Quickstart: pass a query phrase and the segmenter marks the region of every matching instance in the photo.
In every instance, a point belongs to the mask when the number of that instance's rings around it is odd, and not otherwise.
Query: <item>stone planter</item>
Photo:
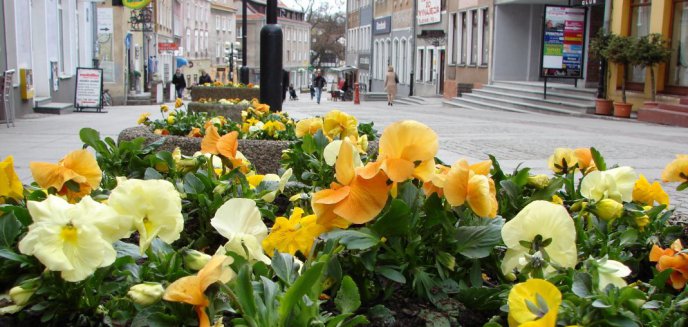
[[[254,88],[219,87],[201,86],[195,86],[191,88],[191,95],[192,101],[196,102],[203,98],[209,100],[232,99],[236,98],[249,101],[255,98],[260,98],[260,89]]]
[[[247,106],[233,105],[225,105],[217,103],[207,103],[191,102],[187,104],[187,111],[197,113],[202,112],[206,112],[214,116],[220,115],[225,117],[230,120],[234,122],[242,122],[241,112],[247,108]]]
[[[291,142],[287,141],[261,140],[239,140],[238,150],[253,164],[257,172],[261,174],[276,173],[280,167],[280,161],[283,150],[288,149]],[[178,146],[181,150],[182,154],[190,156],[201,150],[201,142],[202,138],[194,138],[179,136],[163,136],[154,134],[148,127],[141,126],[124,129],[119,135],[118,142],[125,141],[129,141],[142,136],[145,140],[145,144],[153,143],[161,138],[165,138],[163,145],[157,149],[163,151],[172,151]]]

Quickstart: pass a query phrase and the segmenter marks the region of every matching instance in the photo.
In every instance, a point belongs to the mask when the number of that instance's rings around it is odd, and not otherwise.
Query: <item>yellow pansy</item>
[[[548,162],[548,166],[554,173],[559,174],[565,174],[569,172],[578,162],[577,157],[573,149],[568,148],[556,148],[553,155],[549,157]]]
[[[199,327],[210,327],[210,320],[205,309],[209,306],[210,302],[204,293],[209,286],[217,282],[224,284],[228,283],[236,275],[229,266],[233,262],[232,258],[223,254],[217,254],[195,275],[183,277],[177,280],[168,286],[162,298],[167,301],[187,303],[193,305],[199,320]]]
[[[333,110],[324,116],[323,125],[323,133],[331,139],[338,139],[342,140],[346,137],[350,137],[353,139],[357,139],[358,135],[358,123],[355,117],[337,110]]]
[[[385,172],[389,179],[396,183],[400,183],[412,178],[417,178],[424,182],[431,177],[435,168],[435,157],[439,147],[437,134],[427,126],[419,122],[407,120],[393,123],[384,130],[379,142],[379,153],[378,160],[374,163],[369,163],[361,174],[367,178],[374,176],[381,169]]]
[[[586,198],[592,200],[599,201],[605,198],[613,199],[618,202],[628,202],[632,201],[633,188],[638,178],[636,172],[630,167],[625,166],[603,171],[595,171],[591,172],[583,178],[580,187],[580,193]]]
[[[143,124],[148,125],[149,121],[150,121],[149,119],[150,113],[146,112],[144,113],[142,113],[137,120],[137,124],[139,125]]]
[[[540,279],[530,279],[525,282],[514,285],[508,296],[508,304],[509,310],[508,319],[509,327],[555,327],[559,308],[562,301],[562,294],[556,286],[546,280]]]
[[[563,205],[563,199],[557,195],[556,194],[552,196],[551,202],[558,205]]]
[[[313,135],[323,128],[323,119],[319,117],[315,117],[311,118],[305,119],[299,121],[296,125],[295,132],[296,136],[300,138],[308,134]]]
[[[169,111],[169,107],[166,105],[161,105],[160,107],[160,111],[164,113],[167,113]]]
[[[309,256],[311,248],[316,238],[327,230],[324,226],[317,224],[315,214],[311,215],[303,216],[304,210],[297,207],[293,209],[291,216],[288,219],[284,217],[278,217],[275,222],[269,235],[263,240],[262,245],[265,252],[271,257],[275,250],[293,255],[299,250],[304,256]]]
[[[16,200],[19,200],[23,198],[23,185],[20,180],[14,169],[13,156],[7,156],[0,164],[0,197],[12,198]]]
[[[269,265],[270,260],[263,252],[261,243],[268,233],[267,227],[263,221],[259,210],[254,200],[241,198],[232,198],[226,202],[217,210],[215,215],[210,222],[220,235],[224,236],[228,241],[224,246],[223,250],[230,251],[243,256],[250,261],[261,261]]]
[[[106,267],[113,263],[116,257],[116,252],[110,242],[104,238],[96,223],[101,221],[105,223],[114,221],[118,217],[114,211],[101,204],[83,205],[88,197],[75,205],[71,204],[56,196],[50,195],[43,202],[29,201],[27,207],[32,217],[33,222],[24,238],[19,242],[18,247],[20,252],[27,255],[33,255],[51,271],[60,271],[63,279],[72,282],[77,282],[83,280],[93,273],[98,267]]]
[[[39,186],[46,189],[51,188],[55,188],[60,195],[65,195],[71,202],[75,202],[82,197],[91,193],[91,191],[99,187],[102,177],[102,172],[98,165],[95,156],[87,150],[82,149],[71,152],[56,164],[41,162],[30,162],[29,166],[34,179]],[[74,186],[78,186],[78,191],[65,184],[74,182]]]
[[[169,115],[166,120],[168,124],[170,124],[171,125],[175,123],[176,119],[174,115]]]
[[[423,184],[422,188],[424,193],[428,198],[432,193],[437,193],[439,197],[444,197],[444,188],[446,184],[446,180],[447,176],[452,167],[439,164],[437,164],[434,172],[431,178]]]
[[[654,205],[655,202],[661,204],[669,206],[669,197],[658,182],[654,182],[651,185],[644,175],[640,174],[639,178],[636,182],[632,193],[633,201],[645,205]]]
[[[269,136],[274,137],[280,132],[286,130],[286,126],[281,122],[277,121],[268,121],[268,122],[264,124],[262,128]]]
[[[173,184],[165,180],[147,180],[129,179],[131,180],[120,181],[111,194],[107,204],[121,214],[130,218],[134,227],[139,233],[139,245],[141,253],[144,253],[156,236],[166,243],[170,244],[178,239],[184,226],[182,211],[181,198]]]
[[[662,173],[662,178],[664,182],[688,182],[688,154],[683,154],[681,155],[677,155],[675,160],[668,164]]]
[[[176,98],[175,103],[175,108],[180,108],[183,104],[183,100],[180,98]]]
[[[497,212],[498,204],[496,197],[496,190],[494,182],[490,177],[486,176],[489,172],[491,165],[491,161],[487,160],[470,167],[466,160],[462,159],[453,164],[447,174],[443,191],[448,203],[453,206],[460,206],[466,203],[477,216],[494,218]]]
[[[563,206],[540,200],[532,202],[524,208],[511,220],[504,225],[501,231],[502,238],[508,249],[502,262],[501,268],[504,274],[511,273],[514,269],[521,270],[527,263],[526,257],[536,251],[547,253],[550,262],[562,267],[573,267],[577,264],[576,234],[573,220]],[[522,241],[531,243],[531,247],[525,247]]]

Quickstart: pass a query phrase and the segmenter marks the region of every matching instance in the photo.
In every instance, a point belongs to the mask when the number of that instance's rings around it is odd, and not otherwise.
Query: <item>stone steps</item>
[[[681,98],[678,104],[659,103],[656,108],[642,108],[638,110],[638,120],[647,122],[684,127],[688,127],[688,98]]]
[[[47,102],[44,100],[39,101],[33,109],[35,113],[52,114],[60,115],[70,113],[73,111],[73,104],[69,103]]]

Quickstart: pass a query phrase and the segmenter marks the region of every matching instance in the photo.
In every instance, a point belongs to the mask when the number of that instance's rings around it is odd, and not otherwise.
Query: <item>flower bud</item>
[[[361,151],[366,152],[368,151],[369,144],[367,135],[364,135],[360,137],[358,141],[358,146]]]
[[[515,281],[517,277],[516,276],[513,272],[510,272],[508,273],[504,276],[506,280],[512,282],[510,281]]]
[[[548,176],[543,174],[538,174],[540,175],[533,175],[528,177],[527,185],[530,186],[534,187],[538,189],[542,189],[548,186],[550,181]]]
[[[19,285],[14,287],[9,291],[9,295],[12,301],[15,305],[22,306],[26,305],[39,286],[39,278],[29,279],[30,280],[25,281]]]
[[[603,199],[596,204],[594,213],[601,219],[607,221],[611,221],[618,218],[623,214],[624,208],[622,204],[614,200],[610,199]]]
[[[211,258],[211,256],[202,252],[194,250],[186,250],[183,258],[185,264],[188,269],[197,271],[203,268]]]
[[[167,123],[170,124],[170,125],[175,123],[176,119],[174,115],[169,115],[167,118]]]
[[[646,226],[650,223],[650,219],[649,216],[645,215],[637,217],[635,217],[635,222],[637,226],[640,231],[643,231],[645,227]]]
[[[152,282],[145,282],[140,284],[135,285],[130,288],[127,294],[135,303],[145,306],[153,304],[161,299],[165,291],[161,284]]]

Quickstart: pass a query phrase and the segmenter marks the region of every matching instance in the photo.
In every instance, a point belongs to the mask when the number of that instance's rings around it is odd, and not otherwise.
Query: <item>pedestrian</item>
[[[322,76],[322,72],[318,69],[317,76],[313,79],[313,84],[315,88],[316,94],[316,100],[318,104],[320,104],[322,92],[323,89],[326,85],[326,81],[324,77]]]
[[[314,99],[315,95],[315,89],[312,83],[310,85],[309,83],[309,88],[311,99],[312,100]]]
[[[386,75],[385,82],[384,86],[387,93],[388,102],[388,106],[393,106],[394,97],[396,96],[397,89],[398,79],[394,71],[393,66],[389,65],[388,67],[388,71]]]
[[[175,86],[176,96],[178,98],[183,99],[183,92],[186,87],[186,82],[184,74],[181,71],[181,69],[177,68],[172,80],[172,84],[176,85]]]
[[[200,71],[201,75],[199,78],[199,82],[198,80],[199,85],[209,84],[213,83],[212,79],[211,78],[207,73],[205,70],[202,70]]]

